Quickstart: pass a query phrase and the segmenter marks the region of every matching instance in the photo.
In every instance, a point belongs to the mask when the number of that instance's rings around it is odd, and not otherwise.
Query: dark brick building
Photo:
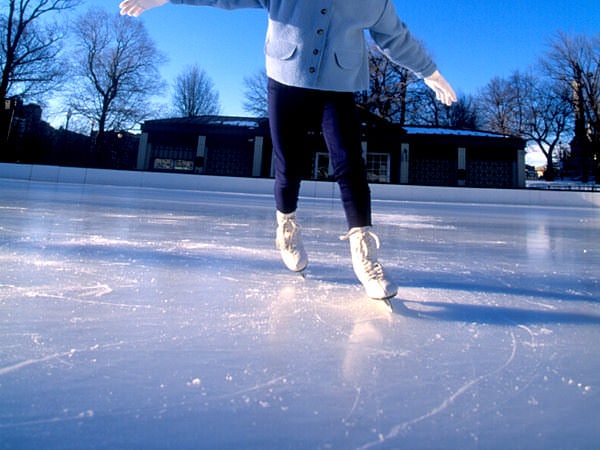
[[[525,141],[518,138],[485,132],[419,127],[401,127],[382,120],[363,111],[361,119],[362,144],[370,182],[375,183],[510,188],[525,187]],[[168,171],[251,177],[269,177],[273,176],[272,151],[268,121],[264,118],[201,116],[192,118],[178,118],[147,121],[142,127],[137,168],[141,170]],[[306,179],[331,179],[331,171],[326,147],[320,131],[314,130],[307,134]]]

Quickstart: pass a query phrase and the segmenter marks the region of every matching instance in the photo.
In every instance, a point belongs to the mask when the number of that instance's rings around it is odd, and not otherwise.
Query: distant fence
[[[551,190],[564,191],[569,191],[600,192],[600,185],[593,183],[559,182],[527,182],[527,188],[530,189]]]

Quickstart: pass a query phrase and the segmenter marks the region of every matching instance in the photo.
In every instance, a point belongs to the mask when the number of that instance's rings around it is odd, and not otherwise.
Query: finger
[[[131,2],[128,0],[124,0],[119,4],[120,12],[122,15],[126,15],[131,8]]]
[[[136,17],[140,15],[142,11],[142,10],[137,3],[131,0],[124,0],[120,5],[120,11],[121,15],[126,15]]]
[[[447,106],[450,106],[451,102],[450,104],[448,97],[444,91],[442,90],[438,90],[437,93],[437,97],[439,101],[443,104]]]
[[[442,90],[440,93],[440,97],[439,99],[444,105],[449,106],[452,104],[452,103],[447,93],[448,92],[446,92]]]
[[[122,10],[121,11],[121,15],[125,15],[133,17],[137,17],[141,14],[142,10],[141,8],[131,6],[127,8]]]
[[[131,11],[131,6],[129,5],[121,4],[120,7],[120,14],[123,15],[129,15],[130,9]]]
[[[440,94],[441,98],[439,98],[440,101],[447,106],[451,106],[455,101],[456,103],[456,97],[452,89],[448,86],[442,86],[440,89]]]

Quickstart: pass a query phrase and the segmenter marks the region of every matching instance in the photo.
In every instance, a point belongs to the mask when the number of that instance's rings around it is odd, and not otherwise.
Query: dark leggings
[[[276,206],[280,212],[287,213],[296,211],[301,180],[311,156],[311,149],[307,144],[308,131],[321,129],[328,149],[335,179],[339,185],[342,202],[349,228],[371,225],[371,200],[362,153],[359,122],[353,93],[314,90],[287,86],[270,79],[268,79],[268,98],[269,116],[275,163],[275,186],[274,190]]]

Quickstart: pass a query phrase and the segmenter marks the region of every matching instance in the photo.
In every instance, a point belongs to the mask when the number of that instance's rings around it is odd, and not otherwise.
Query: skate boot
[[[356,227],[349,230],[347,234],[341,237],[341,239],[350,241],[353,268],[356,275],[365,288],[367,296],[374,299],[387,299],[396,295],[398,290],[396,285],[387,278],[381,265],[377,260],[377,251],[379,247],[379,240],[375,234],[370,231],[370,227]]]
[[[277,211],[276,215],[278,225],[276,233],[276,247],[280,250],[282,259],[288,269],[295,272],[300,272],[304,270],[309,262],[301,240],[300,232],[300,228],[297,222],[295,212],[285,214]]]

